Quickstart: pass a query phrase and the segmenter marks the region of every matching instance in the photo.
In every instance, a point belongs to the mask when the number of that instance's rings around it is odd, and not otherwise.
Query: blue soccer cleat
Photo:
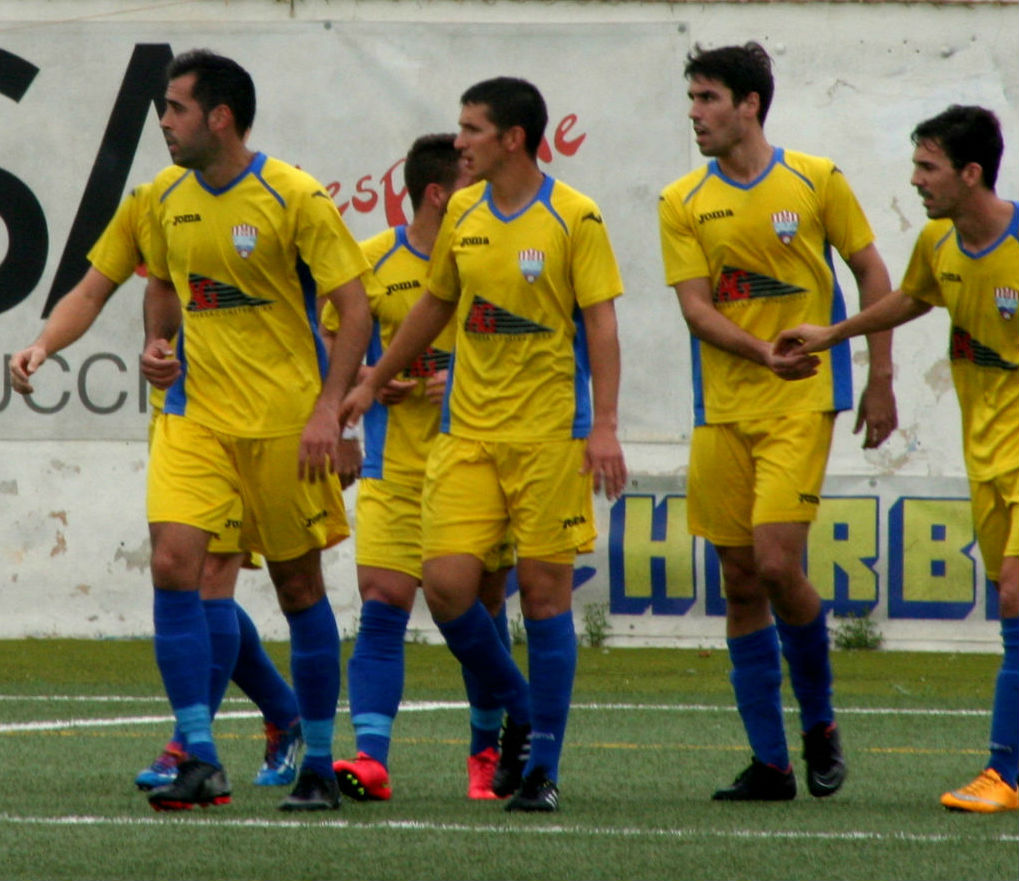
[[[259,770],[254,780],[255,785],[264,786],[284,786],[292,784],[296,780],[299,750],[303,742],[299,720],[284,730],[267,721],[265,727],[266,746],[263,765]]]

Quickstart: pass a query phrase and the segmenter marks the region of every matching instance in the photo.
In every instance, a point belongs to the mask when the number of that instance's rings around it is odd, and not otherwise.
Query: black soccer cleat
[[[228,804],[231,800],[231,792],[229,783],[223,769],[212,764],[190,757],[178,765],[176,778],[169,784],[153,789],[148,796],[149,804],[157,811],[172,811],[191,810],[196,806],[205,807]]]
[[[848,773],[841,748],[839,733],[835,723],[819,722],[803,735],[803,756],[806,761],[808,788],[811,795],[821,798],[834,794],[843,784]]]
[[[558,811],[559,803],[559,795],[556,783],[549,778],[543,767],[536,767],[523,780],[520,788],[505,805],[505,811],[540,812],[550,813]]]
[[[738,775],[731,786],[718,790],[713,794],[712,799],[722,801],[781,801],[796,798],[796,782],[792,769],[785,772],[761,762],[755,756],[750,766]]]
[[[341,799],[338,784],[334,774],[323,777],[311,769],[305,768],[300,771],[294,790],[279,804],[279,810],[288,812],[334,810],[340,807]]]
[[[530,756],[530,748],[531,728],[529,724],[521,725],[514,722],[507,716],[504,722],[500,738],[500,756],[492,780],[492,790],[499,798],[505,798],[515,793],[521,786],[524,768]]]

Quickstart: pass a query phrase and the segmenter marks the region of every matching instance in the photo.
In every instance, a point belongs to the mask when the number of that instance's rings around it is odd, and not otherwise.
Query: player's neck
[[[430,255],[438,232],[440,218],[435,212],[424,210],[424,206],[415,214],[412,220],[406,227],[407,240],[413,248],[421,254]]]
[[[241,144],[235,147],[223,149],[206,167],[201,169],[202,178],[212,189],[219,189],[225,187],[238,177],[250,164],[255,154]]]
[[[726,154],[717,157],[718,164],[723,173],[729,178],[740,183],[750,183],[756,180],[771,163],[775,149],[767,142],[762,133],[755,134],[736,143]]]
[[[544,183],[545,176],[534,160],[528,158],[527,160],[505,163],[490,179],[492,199],[497,209],[504,215],[513,215],[531,203]]]
[[[1011,202],[999,198],[990,190],[980,190],[969,199],[964,207],[952,219],[963,245],[971,252],[978,252],[994,244],[1006,231],[1013,218],[1014,208]]]

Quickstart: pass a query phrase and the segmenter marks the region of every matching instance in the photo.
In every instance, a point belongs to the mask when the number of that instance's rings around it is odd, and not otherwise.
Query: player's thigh
[[[573,556],[579,548],[589,547],[597,535],[593,506],[592,476],[582,473],[587,440],[572,439],[529,444],[509,443],[494,445],[499,481],[505,496],[510,519],[510,528],[519,559],[527,558],[558,563]]]
[[[745,547],[753,544],[752,523],[754,488],[753,462],[749,445],[735,424],[696,426],[692,435],[687,484],[688,528],[691,534],[706,538],[716,545],[727,547]]]
[[[970,486],[972,515],[978,542],[988,578],[998,582],[1003,558],[1019,556],[1019,469],[987,481],[971,481]]]
[[[378,479],[363,478],[359,482],[354,525],[355,555],[359,573],[364,569],[373,571],[372,577],[367,581],[359,576],[362,599],[379,598],[371,585],[380,585],[380,579],[385,580],[382,571],[406,576],[393,582],[401,588],[396,592],[406,601],[403,585],[410,584],[409,602],[413,604],[413,592],[422,575],[421,489]],[[367,587],[372,597],[364,595]],[[392,591],[383,590],[387,595]]]

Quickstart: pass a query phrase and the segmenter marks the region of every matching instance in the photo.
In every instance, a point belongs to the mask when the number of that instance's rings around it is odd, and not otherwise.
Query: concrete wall
[[[260,105],[251,144],[306,167],[329,186],[356,236],[374,233],[406,210],[392,167],[420,131],[455,129],[458,95],[470,82],[503,72],[527,76],[543,88],[551,113],[547,168],[599,200],[618,252],[628,293],[619,306],[624,358],[622,432],[634,480],[623,502],[599,506],[600,547],[578,573],[577,606],[607,603],[616,642],[717,643],[723,631],[712,552],[686,536],[681,513],[690,426],[689,345],[673,295],[662,285],[655,204],[660,188],[700,161],[687,125],[682,59],[694,42],[712,46],[758,38],[776,58],[777,93],[767,128],[772,143],[836,158],[870,216],[894,280],[900,276],[924,216],[909,183],[911,127],[951,103],[982,103],[1000,113],[1008,144],[998,192],[1019,196],[1015,148],[1019,107],[1019,7],[1014,3],[701,3],[359,2],[240,0],[163,4],[149,10],[96,0],[0,4],[0,137],[0,352],[10,354],[35,338],[47,305],[79,274],[85,248],[125,187],[149,178],[167,162],[154,114],[142,98],[136,144],[111,130],[130,116],[121,91],[142,76],[133,64],[203,44],[239,58],[254,74]],[[0,394],[0,637],[49,634],[115,636],[149,633],[148,540],[144,523],[145,395],[134,360],[140,344],[139,280],[119,291],[88,336],[46,367],[32,402]],[[994,647],[996,629],[966,507],[957,410],[949,382],[946,317],[935,314],[898,332],[895,347],[900,429],[882,450],[862,453],[848,414],[840,421],[829,470],[827,517],[810,548],[811,576],[839,612],[871,610],[891,645]],[[331,597],[345,632],[354,630],[357,606],[350,546],[326,555]],[[286,632],[264,573],[244,574],[238,595],[270,637]],[[427,615],[419,608],[411,625],[431,634]],[[853,348],[861,379],[866,361],[863,345]],[[852,303],[855,291],[844,268],[839,273]]]

